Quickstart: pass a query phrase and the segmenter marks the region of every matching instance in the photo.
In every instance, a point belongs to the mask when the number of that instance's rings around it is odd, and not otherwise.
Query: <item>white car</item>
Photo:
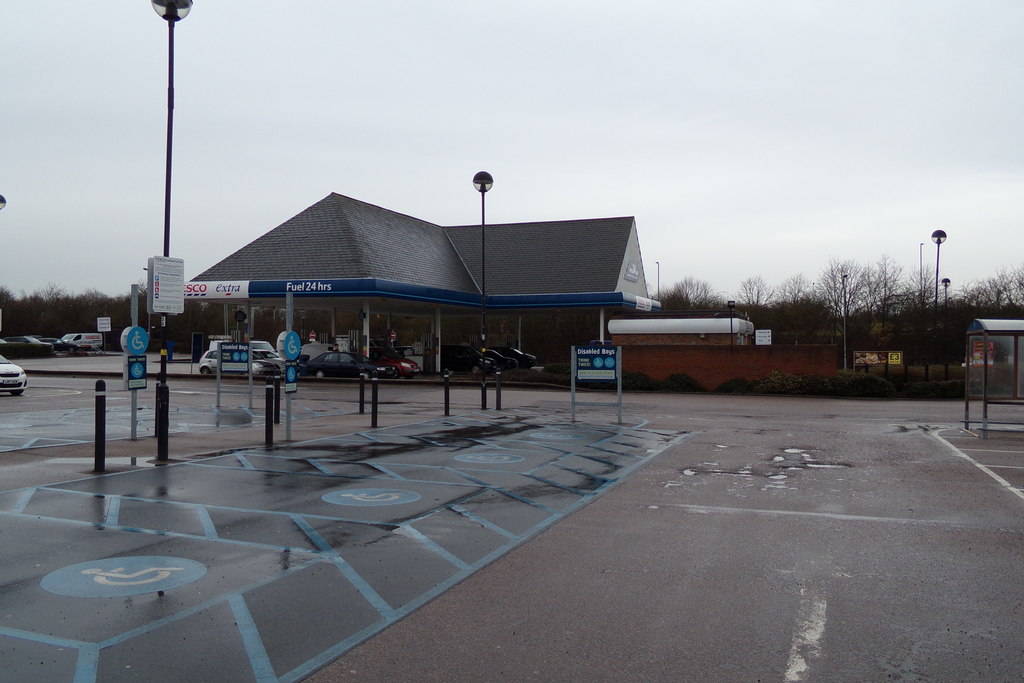
[[[275,352],[258,349],[253,349],[252,370],[253,375],[274,375],[283,372],[284,360]],[[217,370],[218,350],[211,350],[206,352],[200,360],[199,369],[200,374],[215,374]]]
[[[21,395],[27,387],[27,377],[23,369],[2,356],[0,356],[0,392],[8,392],[12,395]]]

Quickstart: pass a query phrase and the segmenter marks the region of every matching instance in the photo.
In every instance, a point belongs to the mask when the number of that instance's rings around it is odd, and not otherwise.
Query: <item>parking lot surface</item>
[[[1024,669],[1024,589],[1018,579],[1024,555],[1024,441],[1016,434],[982,440],[958,428],[962,403],[644,394],[627,394],[622,426],[609,414],[591,410],[570,423],[565,393],[509,391],[505,410],[476,411],[477,390],[460,393],[452,417],[439,416],[436,388],[393,388],[378,430],[357,412],[349,387],[304,400],[295,441],[263,448],[258,413],[248,425],[200,425],[171,434],[173,465],[152,466],[152,439],[111,442],[116,458],[137,453],[139,463],[94,476],[87,441],[0,452],[0,522],[6,549],[0,560],[0,680],[462,681],[495,680],[920,681],[1017,680]],[[171,402],[187,414],[209,401],[207,388],[178,384]],[[45,389],[74,397],[75,386],[55,380]],[[87,425],[88,406],[68,407]]]

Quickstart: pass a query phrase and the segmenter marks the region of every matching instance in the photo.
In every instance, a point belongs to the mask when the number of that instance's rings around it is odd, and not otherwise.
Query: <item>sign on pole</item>
[[[575,423],[575,410],[577,405],[604,406],[618,405],[618,423],[622,423],[622,389],[621,346],[573,346],[571,355],[573,366],[571,377],[571,421]],[[617,401],[613,403],[603,402],[577,402],[576,397],[576,382],[616,382]]]
[[[148,259],[148,278],[147,301],[150,314],[181,314],[184,310],[184,292],[185,288],[183,259],[176,258],[155,256]]]

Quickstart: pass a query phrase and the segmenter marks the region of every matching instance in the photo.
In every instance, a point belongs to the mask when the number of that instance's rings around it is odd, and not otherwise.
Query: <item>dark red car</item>
[[[385,347],[371,347],[369,351],[369,358],[375,363],[392,367],[396,370],[400,378],[413,378],[422,371],[419,365],[415,362],[405,357],[393,350]]]

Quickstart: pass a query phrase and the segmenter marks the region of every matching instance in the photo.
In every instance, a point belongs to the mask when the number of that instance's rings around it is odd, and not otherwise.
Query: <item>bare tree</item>
[[[688,276],[663,292],[661,299],[663,310],[681,310],[692,309],[703,310],[721,307],[724,303],[720,294],[712,286],[709,282]]]
[[[769,306],[772,302],[774,294],[774,290],[761,275],[757,275],[746,279],[741,282],[736,296],[737,302],[748,307],[764,307]]]

